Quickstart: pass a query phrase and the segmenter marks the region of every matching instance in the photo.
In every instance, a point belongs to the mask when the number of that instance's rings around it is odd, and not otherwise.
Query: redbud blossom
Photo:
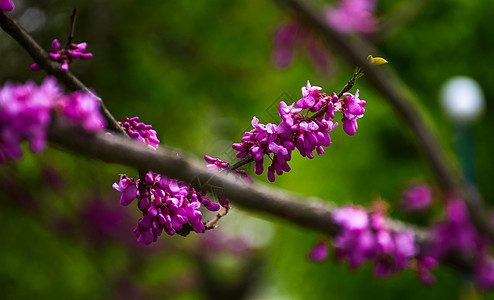
[[[114,183],[113,186],[116,190],[122,193],[120,203],[125,206],[131,203],[134,199],[139,198],[138,208],[142,213],[143,217],[138,221],[138,225],[134,230],[138,242],[148,245],[156,241],[163,231],[169,235],[173,235],[177,232],[182,232],[186,223],[193,230],[198,233],[204,232],[205,227],[202,221],[202,214],[199,210],[202,204],[207,209],[211,211],[215,211],[219,210],[219,205],[211,202],[205,197],[205,193],[197,191],[186,183],[171,179],[153,172],[148,172],[145,176],[142,182],[142,178],[136,180],[132,178],[122,175],[118,183]],[[141,187],[139,191],[139,184]]]
[[[370,33],[376,31],[377,27],[377,21],[373,13],[376,4],[376,0],[342,0],[337,7],[329,7],[326,11],[326,21],[335,29],[342,32],[349,32]]]
[[[340,232],[334,239],[334,245],[336,249],[336,255],[339,260],[347,260],[351,268],[356,268],[365,261],[372,260],[375,262],[375,275],[380,277],[394,274],[411,267],[411,259],[418,254],[418,249],[415,243],[415,236],[414,232],[410,230],[400,231],[392,231],[386,226],[386,222],[382,213],[375,213],[371,216],[362,208],[349,206],[340,208],[335,210],[332,215],[335,222],[341,226]]]
[[[402,198],[402,211],[417,211],[425,209],[431,204],[432,200],[432,192],[430,187],[424,184],[415,184],[403,193]]]
[[[64,72],[68,70],[69,66],[73,59],[81,59],[85,60],[89,59],[93,57],[92,53],[83,53],[87,47],[87,43],[83,43],[77,44],[72,43],[68,48],[61,48],[61,46],[57,39],[53,39],[50,56],[51,59],[58,62],[62,64],[61,68]],[[41,69],[39,65],[36,63],[31,66],[31,70],[36,71]]]
[[[12,11],[14,9],[14,5],[11,0],[0,0],[0,10],[5,11]]]
[[[329,61],[327,51],[320,41],[313,37],[309,30],[296,21],[290,21],[280,25],[276,28],[273,39],[273,43],[272,60],[275,65],[281,68],[285,68],[291,63],[294,52],[298,49],[304,51],[308,49],[310,57],[314,63],[316,67],[322,71],[329,69]]]
[[[326,259],[328,255],[328,249],[327,244],[325,241],[321,241],[312,249],[308,256],[310,260],[314,261],[318,261],[318,262],[326,260]]]
[[[319,156],[324,153],[324,148],[331,144],[330,132],[335,129],[338,124],[333,122],[335,111],[341,112],[343,116],[344,129],[347,134],[353,135],[357,129],[357,119],[363,117],[366,102],[359,99],[359,90],[354,96],[348,93],[344,99],[339,99],[335,92],[330,96],[322,92],[320,87],[312,86],[308,80],[306,87],[302,87],[302,98],[295,103],[288,105],[282,101],[279,105],[279,114],[282,120],[278,125],[270,123],[261,125],[258,118],[254,117],[251,123],[254,129],[245,133],[240,143],[233,143],[232,148],[238,151],[237,158],[244,158],[251,154],[255,164],[255,173],[260,176],[264,171],[264,156],[267,155],[272,162],[267,171],[268,178],[271,182],[275,180],[275,174],[279,176],[285,172],[289,172],[292,168],[287,164],[291,159],[293,150],[297,149],[303,157],[314,158],[314,150]],[[324,113],[315,118],[309,117],[307,112],[316,112],[324,107],[328,107]],[[307,110],[306,114],[301,112]]]
[[[17,84],[7,83],[0,91],[0,162],[22,156],[20,144],[23,140],[29,141],[31,152],[39,152],[43,150],[46,144],[46,132],[53,112],[66,118],[71,124],[80,125],[89,132],[93,132],[103,128],[103,118],[99,110],[99,102],[88,94],[80,92],[64,95],[52,77],[47,77],[39,87],[31,81],[24,84]]]

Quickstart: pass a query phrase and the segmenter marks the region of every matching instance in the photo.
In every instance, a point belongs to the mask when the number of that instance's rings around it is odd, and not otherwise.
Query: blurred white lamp
[[[453,123],[465,125],[471,124],[479,118],[485,109],[485,102],[482,90],[479,84],[474,80],[468,77],[462,76],[456,76],[458,77],[453,77],[446,81],[443,85],[440,92],[440,99],[442,107],[447,115]]]

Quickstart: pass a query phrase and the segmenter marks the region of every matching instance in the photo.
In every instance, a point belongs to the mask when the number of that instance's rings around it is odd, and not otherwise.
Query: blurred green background
[[[385,280],[373,278],[371,265],[351,272],[345,264],[329,261],[322,264],[311,263],[305,258],[321,235],[270,217],[235,209],[220,224],[220,229],[200,236],[164,236],[150,248],[136,244],[132,230],[138,219],[136,207],[119,207],[119,194],[110,187],[120,173],[136,176],[136,170],[79,157],[52,148],[39,155],[25,154],[21,160],[0,166],[0,289],[2,299],[356,299],[368,298],[391,299],[474,299],[478,296],[494,299],[491,294],[477,295],[469,293],[466,279],[451,269],[442,268],[435,272],[437,283],[435,287],[423,287],[411,270]],[[70,70],[99,94],[117,119],[136,116],[157,130],[162,143],[200,157],[206,154],[232,161],[231,143],[239,141],[254,115],[268,122],[277,122],[272,113],[279,101],[293,102],[301,98],[300,89],[308,79],[328,93],[339,91],[349,79],[354,68],[339,57],[334,45],[330,51],[331,67],[324,72],[317,71],[307,55],[300,50],[289,67],[281,69],[273,65],[271,59],[274,29],[291,17],[271,1],[207,1],[51,0],[41,1],[15,1],[16,9],[13,13],[46,50],[55,37],[65,44],[72,8],[79,8],[74,42],[86,41],[94,59],[71,63]],[[389,34],[368,37],[415,94],[433,122],[438,135],[451,151],[455,151],[455,130],[442,111],[438,101],[439,89],[444,81],[455,75],[470,75],[482,85],[487,103],[484,117],[473,125],[476,175],[479,190],[487,203],[494,195],[492,176],[494,138],[489,138],[494,121],[488,118],[492,109],[488,102],[494,95],[494,28],[494,1],[447,0],[429,1],[399,0],[379,0],[376,13]],[[400,196],[410,179],[433,183],[430,170],[416,148],[411,134],[387,103],[366,81],[365,77],[357,82],[361,98],[367,100],[366,113],[355,136],[347,136],[339,126],[332,134],[332,144],[323,156],[310,160],[294,154],[291,172],[280,177],[272,185],[310,196],[316,196],[341,204],[356,203],[369,206],[380,197],[390,202],[391,215],[425,225],[440,214],[440,202],[425,216],[406,216],[398,210]],[[0,82],[33,80],[40,82],[46,74],[28,71],[33,60],[9,36],[0,31]],[[255,176],[251,165],[245,169],[258,181],[267,181],[266,176]]]

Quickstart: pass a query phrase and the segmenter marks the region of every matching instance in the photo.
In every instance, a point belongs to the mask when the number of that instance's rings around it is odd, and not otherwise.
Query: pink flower
[[[44,149],[46,142],[46,133],[50,120],[50,112],[56,100],[62,95],[56,83],[52,78],[48,77],[39,87],[32,82],[28,82],[24,84],[15,84],[7,83],[0,91],[0,162],[13,158],[19,158],[23,155],[19,144],[24,140],[29,141],[31,152],[39,152]]]
[[[64,72],[68,71],[69,67],[69,63],[70,63],[75,59],[81,59],[85,60],[89,59],[93,57],[92,53],[83,53],[87,47],[87,43],[74,44],[70,44],[67,48],[61,48],[61,46],[57,39],[54,39],[52,43],[50,57],[53,60],[58,62],[62,64],[61,68]],[[36,63],[31,66],[31,70],[36,71],[41,69],[39,65]]]
[[[326,20],[332,27],[339,31],[347,33],[349,32],[370,33],[376,31],[377,27],[377,21],[373,13],[376,4],[376,0],[342,0],[338,7],[329,7],[326,11]]]
[[[272,60],[274,64],[281,68],[289,66],[296,50],[306,51],[307,49],[310,57],[316,66],[320,71],[326,71],[329,67],[329,62],[328,55],[326,50],[319,40],[315,39],[309,30],[296,21],[290,21],[287,23],[282,24],[277,27],[273,37],[274,42],[272,54]]]
[[[327,244],[325,241],[321,241],[310,251],[309,256],[308,256],[310,260],[315,261],[325,261],[328,255],[328,249]]]
[[[95,132],[104,128],[104,118],[100,111],[100,101],[93,95],[87,92],[76,91],[72,94],[63,98],[60,104],[62,108],[63,115],[72,122],[83,127],[87,132]]]
[[[415,184],[402,194],[402,198],[403,202],[402,207],[403,211],[417,211],[425,209],[431,204],[432,200],[432,192],[430,187],[424,184]]]
[[[0,10],[5,11],[12,11],[14,9],[14,5],[11,0],[0,0]]]

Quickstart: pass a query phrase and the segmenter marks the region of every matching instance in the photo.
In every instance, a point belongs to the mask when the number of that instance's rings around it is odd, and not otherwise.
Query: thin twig
[[[59,63],[51,60],[48,54],[11,16],[0,10],[0,26],[4,31],[15,39],[30,55],[39,66],[49,74],[54,76],[70,90],[74,91],[79,90],[88,92],[94,95],[82,82],[69,71],[63,72]],[[125,133],[116,120],[106,107],[100,97],[94,96],[100,100],[101,111],[108,124],[107,123],[107,128],[116,132],[123,134]]]
[[[71,49],[70,48],[70,46],[74,37],[75,24],[77,11],[77,8],[74,8],[73,12],[70,18],[71,22],[69,34],[65,48],[67,50]]]
[[[218,225],[217,224],[219,220],[223,217],[229,212],[230,208],[222,207],[221,211],[212,219],[205,224],[206,231],[207,230],[217,228]]]

